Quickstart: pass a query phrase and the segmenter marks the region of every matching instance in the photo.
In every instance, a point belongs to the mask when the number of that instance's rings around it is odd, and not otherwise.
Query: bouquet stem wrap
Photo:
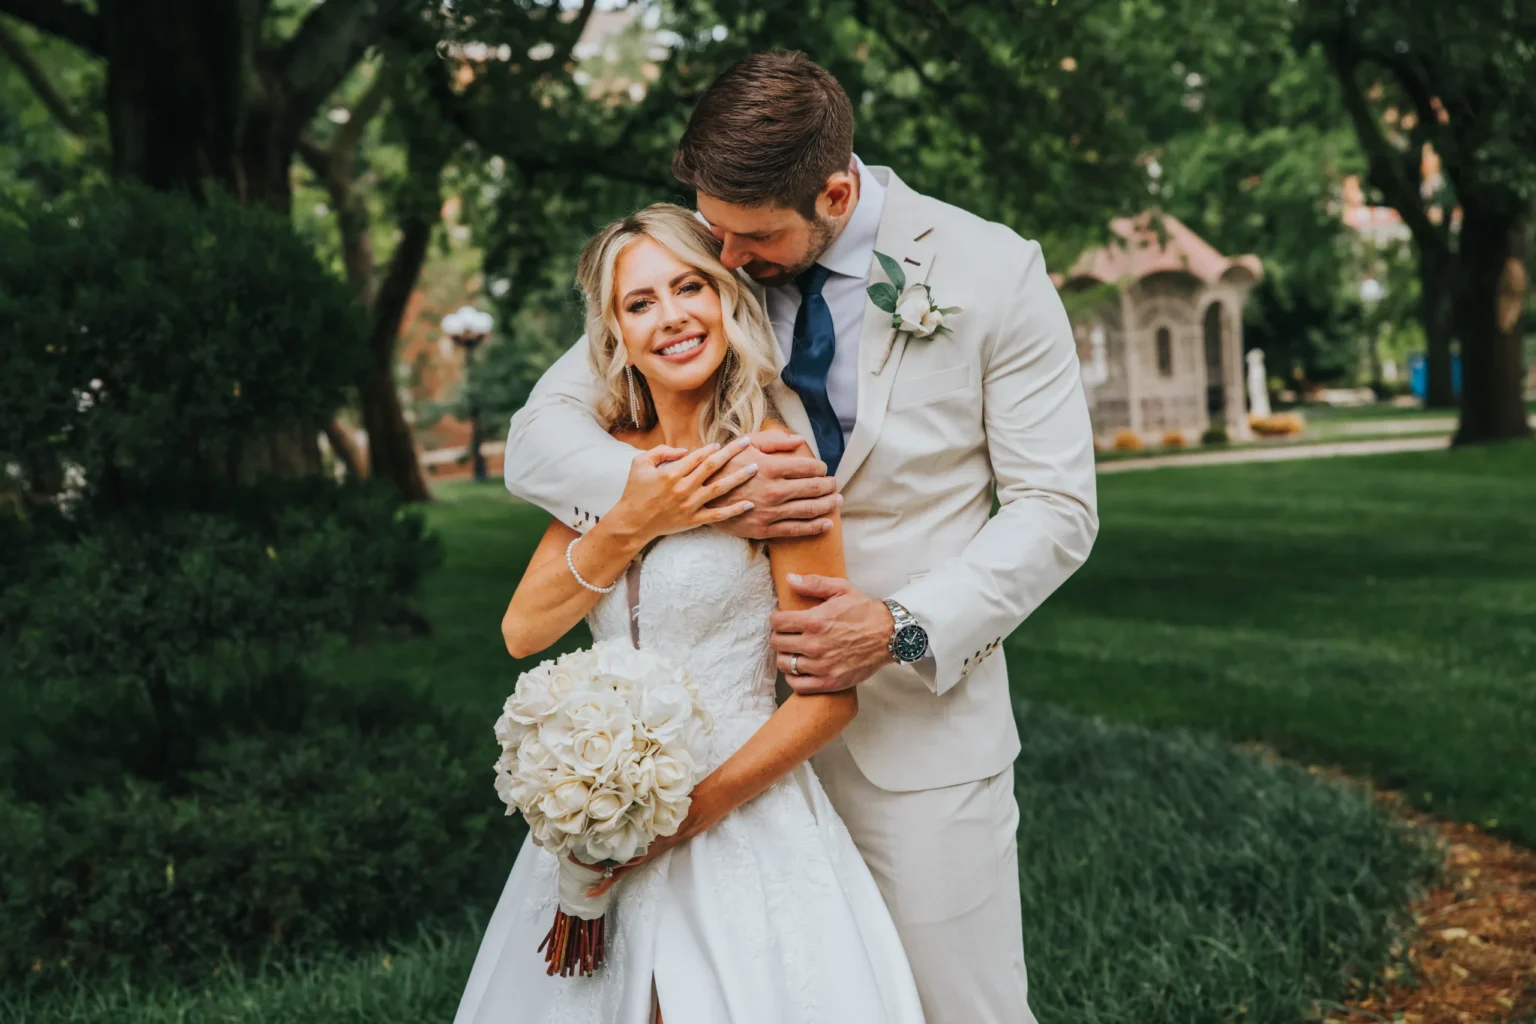
[[[606,877],[603,871],[574,863],[568,859],[561,862],[558,877],[559,905],[551,928],[538,949],[544,953],[548,974],[568,977],[572,975],[590,976],[603,964],[606,950],[607,912],[615,892],[611,889],[599,896],[588,896],[586,891]]]

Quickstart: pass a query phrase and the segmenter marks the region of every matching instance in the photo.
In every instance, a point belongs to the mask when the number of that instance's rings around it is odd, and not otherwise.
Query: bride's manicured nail
[[[756,505],[752,502],[748,501],[743,503],[743,511],[751,511]]]
[[[755,473],[759,468],[757,464],[751,464],[744,468],[744,472],[749,473]]]

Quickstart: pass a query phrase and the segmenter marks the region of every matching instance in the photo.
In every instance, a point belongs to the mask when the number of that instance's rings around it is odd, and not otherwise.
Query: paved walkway
[[[1100,463],[1097,468],[1100,474],[1116,473],[1172,467],[1221,465],[1396,453],[1445,449],[1450,440],[1443,436],[1393,439],[1383,439],[1243,448],[1220,451],[1205,451],[1111,460]]]

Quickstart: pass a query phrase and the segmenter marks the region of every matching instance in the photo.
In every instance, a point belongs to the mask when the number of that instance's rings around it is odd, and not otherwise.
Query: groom
[[[761,472],[729,500],[751,499],[757,508],[722,528],[757,539],[821,532],[841,504],[849,580],[802,577],[795,588],[824,601],[812,611],[776,613],[772,641],[788,683],[803,693],[861,685],[859,716],[813,764],[884,894],[903,941],[931,1024],[1031,1024],[1022,944],[1012,763],[1020,749],[1000,644],[1087,558],[1098,529],[1092,439],[1071,329],[1035,242],[908,188],[890,169],[866,166],[853,154],[853,107],[836,80],[800,53],[751,55],[722,75],[699,101],[674,157],[674,174],[696,191],[698,210],[723,244],[722,260],[759,283],[779,345],[782,381],[774,397],[787,424],[814,445],[820,461],[786,455],[799,441],[766,431],[739,460],[758,462]],[[606,435],[590,411],[591,378],[580,343],[549,369],[511,425],[504,464],[508,489],[582,531],[617,502],[634,450]],[[901,278],[902,331],[866,290]]]

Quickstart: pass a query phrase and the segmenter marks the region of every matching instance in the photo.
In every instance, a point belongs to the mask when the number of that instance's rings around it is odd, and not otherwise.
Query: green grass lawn
[[[1483,449],[1227,467],[1159,470],[1100,479],[1102,533],[1089,563],[1011,639],[1006,648],[1017,692],[1072,708],[1150,724],[1192,726],[1239,739],[1265,741],[1298,758],[1334,763],[1405,790],[1415,802],[1442,815],[1485,825],[1536,846],[1536,444]]]
[[[1102,478],[1100,540],[1090,563],[1007,643],[1025,746],[1016,771],[1026,936],[1035,1009],[1049,1024],[1156,1024],[1215,1019],[1289,1024],[1346,995],[1348,978],[1372,974],[1403,925],[1402,909],[1431,859],[1363,796],[1232,749],[1231,740],[1262,740],[1299,759],[1340,765],[1406,790],[1420,804],[1536,844],[1536,443],[1468,451],[1159,471]],[[121,982],[40,997],[0,993],[0,1024],[160,1024],[175,1021],[412,1023],[448,1020],[477,942],[473,924],[369,953],[260,971],[228,968],[195,988]],[[492,719],[520,669],[500,647],[498,619],[547,517],[509,499],[499,485],[445,484],[429,514],[444,541],[446,564],[426,586],[434,636],[346,653],[326,668],[361,688],[400,680],[428,688],[471,723],[483,722],[489,762]]]

